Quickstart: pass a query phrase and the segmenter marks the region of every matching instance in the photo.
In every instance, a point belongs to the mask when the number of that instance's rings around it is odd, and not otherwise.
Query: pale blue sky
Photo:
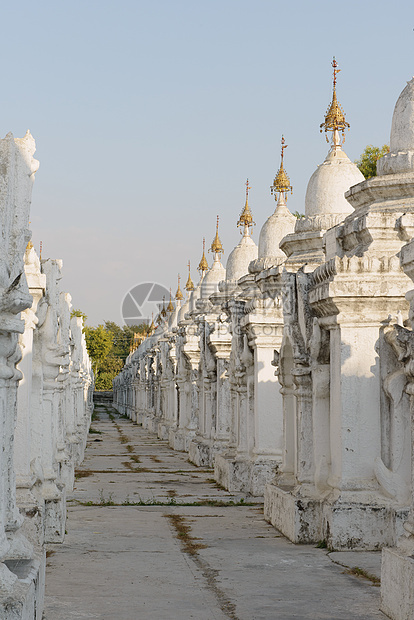
[[[186,277],[186,260],[192,259],[194,280],[204,234],[209,245],[214,235],[216,213],[221,217],[220,235],[226,251],[223,261],[240,238],[235,225],[244,201],[244,183],[248,175],[251,186],[250,203],[257,226],[253,236],[257,243],[260,228],[275,206],[268,190],[279,165],[280,137],[284,132],[288,145],[285,162],[295,192],[287,205],[293,210],[303,211],[307,181],[317,165],[323,161],[328,147],[318,129],[331,98],[331,61],[334,54],[341,68],[337,93],[351,126],[344,149],[353,161],[369,142],[378,145],[388,142],[393,108],[398,95],[414,72],[414,3],[407,1],[292,2],[231,0],[74,1],[67,3],[53,1],[3,3],[0,8],[2,73],[0,135],[11,131],[19,138],[29,128],[35,138],[40,165],[33,192],[31,218],[35,248],[43,240],[44,256],[64,259],[63,288],[72,294],[74,306],[86,312],[92,325],[107,319],[121,322],[120,307],[124,294],[138,282],[151,280],[175,288],[177,271]]]

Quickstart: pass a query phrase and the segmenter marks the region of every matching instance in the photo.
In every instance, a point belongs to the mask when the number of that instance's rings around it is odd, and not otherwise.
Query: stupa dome
[[[347,214],[353,212],[353,208],[345,198],[344,194],[350,187],[359,183],[364,180],[364,177],[358,168],[348,157],[342,149],[338,147],[331,149],[323,163],[319,165],[311,177],[308,183],[305,200],[305,213],[306,217],[310,217],[325,214]]]
[[[210,250],[214,256],[213,266],[207,272],[202,279],[201,283],[200,296],[201,299],[207,299],[214,293],[218,291],[218,283],[226,279],[226,271],[220,261],[221,256],[224,250],[218,233],[219,221],[219,216],[217,216],[216,231]],[[203,246],[203,258],[204,256],[204,244]]]
[[[401,151],[414,150],[414,78],[409,81],[397,100],[394,110],[392,121],[390,141],[390,152],[396,152]]]
[[[266,264],[273,259],[280,259],[284,260],[286,256],[279,246],[282,239],[287,235],[293,231],[296,219],[286,206],[286,200],[289,193],[293,191],[289,178],[284,167],[284,151],[287,147],[284,136],[282,134],[281,145],[281,161],[279,169],[274,179],[271,189],[271,193],[277,201],[277,205],[273,214],[267,219],[260,232],[259,238],[258,255],[258,259],[252,262],[249,268],[250,273],[258,272],[270,265]]]
[[[286,256],[278,246],[283,238],[294,230],[296,218],[289,210],[284,203],[282,195],[282,200],[280,200],[274,213],[267,219],[260,232],[258,251],[258,259],[275,257],[286,258]]]
[[[226,278],[228,282],[235,282],[248,273],[248,267],[250,262],[258,258],[258,249],[256,244],[251,237],[247,235],[243,235],[238,245],[233,249],[228,258],[226,266]]]
[[[188,298],[183,304],[180,308],[178,313],[177,324],[179,325],[181,321],[185,320],[185,314],[189,312],[190,308],[190,299]]]
[[[226,270],[221,263],[217,253],[216,257],[211,268],[206,274],[203,279],[201,285],[201,293],[200,297],[203,299],[207,299],[214,293],[218,291],[218,286],[219,282],[226,279]]]
[[[333,91],[332,100],[328,108],[324,121],[320,126],[321,132],[330,133],[332,137],[332,147],[323,163],[319,165],[311,177],[308,184],[305,199],[305,218],[311,218],[316,216],[333,215],[337,214],[346,215],[353,212],[353,209],[344,196],[350,187],[364,181],[364,177],[357,167],[347,156],[341,147],[345,139],[345,132],[350,126],[345,117],[345,113],[337,98],[336,86],[337,82],[338,64],[334,58],[332,63],[333,71]]]
[[[197,285],[191,292],[189,298],[189,312],[193,311],[196,307],[196,301],[200,298],[201,292],[201,284],[203,280],[204,276],[205,275],[202,275]]]
[[[409,173],[414,172],[414,78],[409,81],[397,100],[394,110],[391,127],[390,144],[390,152],[386,154],[377,161],[377,171],[378,175]]]

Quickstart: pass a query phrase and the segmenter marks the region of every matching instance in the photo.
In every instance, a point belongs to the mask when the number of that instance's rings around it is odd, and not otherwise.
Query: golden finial
[[[188,265],[189,273],[188,278],[185,286],[185,290],[189,291],[189,292],[194,290],[194,286],[193,282],[191,278],[190,271],[190,260],[188,261]]]
[[[42,253],[43,245],[42,241],[40,241],[40,245],[39,260],[43,259],[42,258]]]
[[[162,308],[159,315],[160,319],[165,318],[167,313],[166,314],[165,301],[165,296],[163,296],[163,301]]]
[[[170,290],[170,296],[168,305],[166,310],[169,314],[170,313],[174,311],[174,307],[172,301],[172,296],[171,287]]]
[[[249,190],[251,189],[251,186],[249,186],[249,180],[248,177],[245,184],[246,186],[246,204],[248,201]]]
[[[208,264],[205,255],[205,238],[203,238],[203,254],[200,262],[198,268],[198,270],[201,274],[202,276],[208,269]]]
[[[350,124],[345,119],[345,114],[342,107],[337,100],[336,89],[337,75],[340,71],[334,56],[332,63],[333,71],[333,94],[332,101],[325,116],[325,121],[320,126],[320,132],[326,131],[324,132],[333,131],[333,144],[335,148],[340,146],[339,136],[336,132],[342,132],[342,142],[345,142],[345,129],[350,128]],[[327,135],[326,137],[327,142],[329,142]]]
[[[181,301],[184,297],[182,292],[180,288],[180,280],[181,282],[180,274],[178,274],[178,286],[177,291],[175,297],[176,300],[180,300]]]
[[[216,230],[216,234],[211,246],[210,251],[215,254],[222,253],[224,252],[223,247],[218,234],[219,218],[218,214],[217,216]]]
[[[250,230],[250,229],[255,223],[253,220],[252,215],[248,203],[248,195],[251,188],[249,185],[249,181],[247,178],[246,185],[246,199],[244,208],[237,223],[237,227],[244,227],[244,233],[247,234]]]
[[[152,318],[151,323],[148,329],[148,335],[150,335],[154,332],[155,328],[154,319],[154,315],[152,312]]]
[[[288,146],[285,142],[284,136],[282,134],[281,143],[281,162],[280,167],[277,174],[274,179],[273,184],[270,188],[272,193],[277,201],[279,193],[279,197],[282,193],[286,200],[289,192],[293,193],[293,189],[290,184],[290,180],[285,170],[283,165],[284,157],[284,151]]]

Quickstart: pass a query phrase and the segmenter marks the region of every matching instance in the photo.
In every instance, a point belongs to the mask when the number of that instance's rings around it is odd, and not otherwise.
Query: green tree
[[[87,319],[87,315],[79,309],[72,309],[71,313],[71,317],[75,316],[80,317],[82,317],[84,320],[85,322]]]
[[[112,390],[112,380],[121,371],[130,352],[130,348],[134,337],[134,333],[146,333],[148,329],[147,324],[121,327],[114,322],[105,320],[105,324],[94,327],[85,326],[84,329],[86,344],[95,376],[95,389],[100,390]],[[80,317],[83,313],[74,315]]]
[[[119,374],[122,369],[124,364],[122,360],[118,357],[114,356],[113,354],[109,354],[105,359],[101,367],[96,380],[95,384],[96,390],[112,390],[112,382],[115,376]]]
[[[70,317],[81,317],[83,320],[83,324],[84,326],[83,331],[84,331],[87,318],[88,318],[86,314],[79,309],[72,309]]]
[[[87,349],[92,361],[92,366],[95,376],[96,381],[102,368],[105,360],[111,351],[113,346],[111,334],[107,331],[103,325],[99,325],[96,327],[90,327],[86,326],[84,329]]]
[[[100,391],[112,391],[113,387],[113,380],[116,375],[109,372],[100,372],[98,378],[95,383],[95,390]]]
[[[123,330],[119,325],[112,321],[105,321],[104,324],[105,329],[110,335],[112,342],[112,354],[118,356],[122,358],[125,357],[122,355],[125,344],[126,346]],[[128,353],[130,343],[128,341]]]
[[[105,321],[105,329],[112,334],[113,344],[113,353],[125,362],[130,352],[130,347],[133,341],[134,333],[138,333],[145,334],[149,327],[143,323],[139,325],[130,326],[124,325],[122,328],[114,322],[110,321]]]
[[[386,154],[390,150],[388,145],[385,144],[381,147],[375,147],[372,145],[367,145],[359,160],[357,160],[354,162],[357,166],[366,179],[373,177],[377,175],[376,166],[377,160]]]

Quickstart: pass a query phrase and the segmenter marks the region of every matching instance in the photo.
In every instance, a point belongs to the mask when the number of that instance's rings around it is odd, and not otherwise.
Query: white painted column
[[[270,458],[282,461],[283,449],[283,402],[278,379],[275,375],[274,368],[271,364],[273,358],[274,344],[265,336],[260,339],[256,339],[254,346],[254,415],[255,422],[254,435],[254,455],[258,458]]]
[[[330,347],[331,354],[330,413],[330,430],[332,465],[332,471],[329,484],[341,490],[370,488],[375,478],[374,467],[375,459],[381,456],[380,417],[380,384],[379,359],[375,348],[379,337],[379,324],[356,323],[343,325],[331,330]]]

